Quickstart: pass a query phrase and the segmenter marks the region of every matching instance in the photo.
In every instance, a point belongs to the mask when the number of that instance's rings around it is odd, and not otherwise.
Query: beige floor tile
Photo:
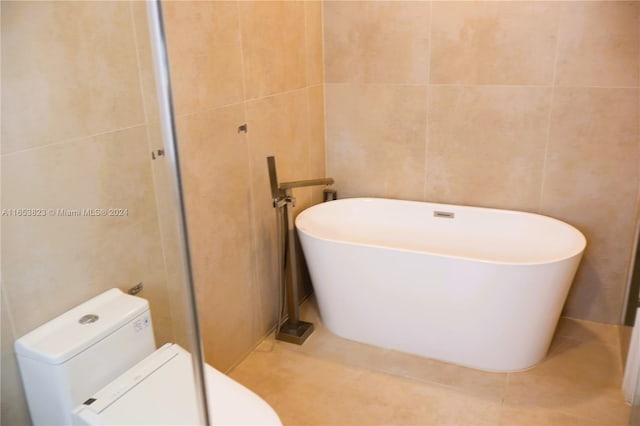
[[[487,402],[479,398],[462,395],[453,390],[434,384],[427,384],[376,372],[364,371],[362,374],[345,382],[331,397],[334,411],[327,416],[327,424],[480,424],[497,424],[500,408],[500,403]],[[466,407],[462,411],[459,407]]]
[[[602,343],[615,341],[610,326],[567,319],[562,320],[548,357],[541,364],[525,372],[505,374],[489,373],[346,340],[333,335],[322,324],[313,297],[301,307],[301,319],[313,322],[317,330],[302,347],[268,338],[231,373],[232,377],[254,390],[275,408],[285,425],[482,425],[627,425],[630,409],[623,401],[620,386],[622,372],[617,345]]]
[[[344,339],[334,335],[324,327],[320,319],[315,299],[311,298],[301,307],[301,318],[315,324],[316,331],[304,346],[291,346],[292,349],[339,362],[359,368],[381,372],[417,380],[436,383],[457,388],[465,394],[470,395],[478,395],[485,399],[500,400],[506,384],[506,374],[491,373],[464,367],[414,355],[380,348]]]
[[[509,426],[594,426],[601,425],[601,423],[590,419],[581,418],[556,411],[540,409],[528,409],[509,406],[506,405],[502,407],[500,421],[500,425]]]
[[[562,337],[556,337],[553,342],[545,360],[529,372],[532,374],[549,376],[567,380],[583,386],[621,388],[623,367],[622,367],[617,346],[585,342]]]
[[[607,424],[620,424],[625,422],[629,414],[628,407],[624,404],[621,391],[622,368],[620,362],[617,346],[586,342],[564,337],[556,337],[548,356],[541,364],[525,372],[509,374],[504,403],[521,409],[532,410],[550,410],[595,420]]]
[[[519,408],[534,410],[547,410],[563,412],[591,418],[605,419],[613,415],[610,411],[624,411],[625,406],[620,389],[615,387],[602,387],[590,386],[553,375],[537,374],[532,372],[510,374],[505,392],[504,403]],[[594,416],[586,415],[586,411],[591,411]]]

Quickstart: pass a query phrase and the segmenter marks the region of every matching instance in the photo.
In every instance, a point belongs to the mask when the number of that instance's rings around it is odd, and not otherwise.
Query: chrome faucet
[[[295,247],[296,242],[293,215],[293,210],[296,200],[292,193],[293,188],[328,185],[334,184],[334,178],[324,178],[284,182],[279,183],[277,177],[275,157],[270,155],[267,159],[273,205],[277,209],[284,209],[286,225],[287,241],[285,246],[287,277],[285,288],[286,293],[288,319],[281,324],[280,311],[277,327],[276,339],[286,341],[290,343],[301,344],[309,337],[313,330],[313,324],[299,320],[297,257]],[[283,266],[279,264],[279,269]]]

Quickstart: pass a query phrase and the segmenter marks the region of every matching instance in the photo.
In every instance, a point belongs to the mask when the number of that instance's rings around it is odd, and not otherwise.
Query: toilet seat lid
[[[190,354],[176,344],[167,344],[155,352],[91,397],[82,405],[74,410],[74,422],[81,425],[156,425],[161,424],[174,425],[200,424],[199,420]],[[210,419],[212,424],[229,425],[233,424],[252,425],[264,424],[281,425],[280,420],[274,410],[256,394],[210,366],[205,364],[205,377],[207,388]]]

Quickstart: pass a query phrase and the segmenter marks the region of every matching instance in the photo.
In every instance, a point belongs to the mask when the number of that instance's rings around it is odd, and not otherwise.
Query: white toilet
[[[33,425],[186,425],[199,423],[190,353],[175,344],[167,344],[156,351],[149,307],[146,300],[112,289],[76,307],[34,330],[16,341],[15,348]],[[212,424],[281,425],[280,419],[272,408],[256,394],[208,365],[205,365],[205,376],[208,393],[208,405]]]

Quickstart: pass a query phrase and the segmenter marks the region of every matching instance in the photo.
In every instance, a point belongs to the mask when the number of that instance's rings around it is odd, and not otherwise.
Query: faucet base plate
[[[312,323],[303,321],[299,321],[295,324],[290,323],[288,319],[282,325],[279,332],[275,336],[277,340],[279,340],[299,345],[303,344],[313,331],[314,327]]]

